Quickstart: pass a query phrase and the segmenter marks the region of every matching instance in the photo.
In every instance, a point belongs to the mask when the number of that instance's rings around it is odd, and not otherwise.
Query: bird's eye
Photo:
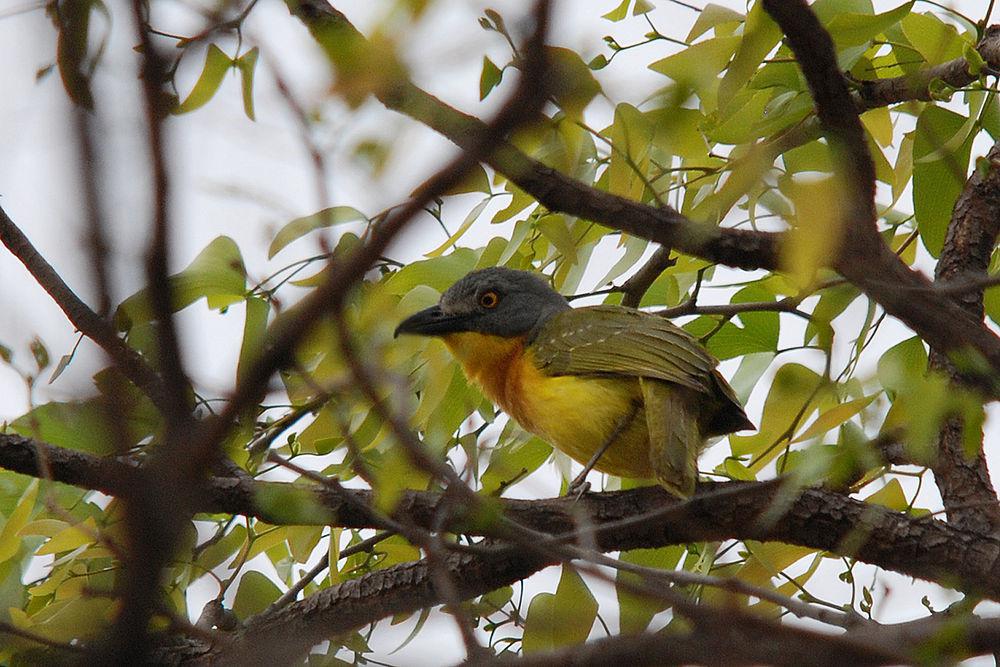
[[[487,291],[479,296],[479,305],[488,309],[494,309],[498,304],[500,299],[497,293],[493,291]]]

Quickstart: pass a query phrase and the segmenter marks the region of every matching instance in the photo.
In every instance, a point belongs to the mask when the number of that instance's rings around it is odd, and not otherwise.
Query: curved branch
[[[121,370],[124,375],[146,393],[162,412],[170,403],[164,383],[140,355],[119,337],[112,326],[79,298],[56,271],[37,250],[4,210],[0,206],[0,241],[25,267],[35,280],[49,295],[76,329],[99,345]]]
[[[949,663],[973,656],[992,653],[1000,646],[1000,621],[972,616],[964,618],[943,614],[902,623],[887,625],[875,624],[839,635],[832,635],[781,625],[761,619],[740,619],[733,624],[731,616],[719,615],[719,621],[710,626],[703,626],[690,633],[660,633],[635,636],[618,635],[553,652],[537,654],[516,658],[486,660],[466,664],[481,665],[516,665],[530,667],[605,665],[615,663],[635,665],[688,664],[760,664],[801,666],[884,665],[934,662]],[[961,641],[943,641],[944,637],[961,637]]]

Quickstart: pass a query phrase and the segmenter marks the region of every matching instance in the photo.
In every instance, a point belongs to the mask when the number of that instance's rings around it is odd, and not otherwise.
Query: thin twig
[[[623,292],[622,306],[637,308],[645,294],[659,276],[668,268],[676,264],[676,259],[671,258],[672,249],[667,246],[658,247],[644,265],[622,284],[618,291]]]

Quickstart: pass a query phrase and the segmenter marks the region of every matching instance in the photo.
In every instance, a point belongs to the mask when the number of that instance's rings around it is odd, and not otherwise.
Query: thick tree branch
[[[987,171],[974,170],[955,205],[943,248],[935,273],[937,282],[972,281],[985,277],[1000,230],[1000,141],[987,153]],[[979,446],[974,452],[968,451],[963,434],[965,427],[964,421],[956,417],[946,422],[940,434],[937,457],[932,468],[950,523],[960,527],[983,532],[1000,533],[1000,506],[991,480],[982,446],[982,428],[977,426]],[[952,298],[980,322],[984,317],[983,288],[958,293]],[[955,382],[961,380],[955,368],[938,348],[931,348],[931,367],[947,372]],[[1000,29],[991,34],[1000,36]]]
[[[978,655],[989,654],[1000,648],[1000,619],[939,615],[892,625],[873,624],[838,635],[823,634],[803,629],[779,626],[760,618],[757,628],[751,623],[727,623],[723,616],[714,626],[701,626],[689,634],[661,633],[633,636],[619,635],[549,653],[468,663],[478,665],[499,665],[516,664],[523,667],[546,667],[560,665],[587,666],[626,662],[631,665],[695,664],[712,665],[756,664],[803,666],[875,665],[949,663]]]
[[[929,579],[1000,600],[1000,539],[961,529],[939,521],[916,518],[821,489],[783,492],[780,482],[705,484],[691,501],[679,502],[655,486],[628,491],[584,495],[577,503],[569,497],[534,501],[498,500],[504,515],[519,524],[570,541],[582,540],[606,551],[729,539],[773,540],[830,551],[913,576]],[[302,642],[309,642],[386,615],[443,603],[425,564],[413,563],[375,573],[317,594],[253,621],[253,636],[293,637],[308,623]],[[211,478],[191,498],[200,512],[245,514],[276,523],[334,524],[349,527],[368,527],[377,524],[373,514],[364,510],[373,502],[369,491],[308,489],[293,484],[265,483],[233,478]],[[0,466],[23,474],[39,475],[38,449],[43,447],[53,479],[123,497],[135,492],[142,470],[127,462],[74,452],[10,434],[0,436]],[[528,553],[521,547],[494,547],[486,553],[449,555],[444,563],[462,596],[470,598],[529,575],[554,559]],[[440,495],[410,491],[404,495],[394,517],[424,528],[431,528],[439,514]],[[479,535],[503,535],[503,528],[481,516],[455,515],[446,530]],[[193,643],[198,654],[207,648]]]
[[[503,514],[518,524],[552,535],[576,536],[584,525],[593,527],[595,544],[605,551],[728,539],[749,539],[779,541],[849,555],[884,568],[1000,599],[1000,538],[962,530],[941,521],[916,518],[824,489],[786,491],[776,482],[702,484],[696,497],[681,503],[656,486],[627,491],[585,494],[577,502],[572,498],[496,501]],[[199,512],[247,515],[275,524],[320,525],[367,528],[379,525],[376,515],[364,509],[374,502],[370,491],[331,488],[213,477],[194,492],[192,502]],[[132,492],[137,467],[122,460],[98,457],[40,443],[21,436],[0,433],[0,467],[31,476],[41,476],[37,449],[44,448],[52,479],[124,498]],[[404,492],[393,518],[427,529],[434,527],[439,508],[439,493]],[[450,532],[487,536],[503,535],[495,521],[480,514],[453,514],[445,528]]]

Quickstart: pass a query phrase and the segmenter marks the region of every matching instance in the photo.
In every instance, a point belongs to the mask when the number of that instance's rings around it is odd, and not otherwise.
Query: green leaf
[[[286,539],[290,553],[297,563],[305,563],[317,545],[325,528],[322,526],[289,526],[287,530],[287,535]]]
[[[901,20],[902,31],[912,47],[918,51],[928,65],[933,65],[963,57],[964,47],[969,41],[960,35],[955,27],[930,14],[911,13]]]
[[[385,281],[384,286],[387,293],[400,296],[408,293],[417,286],[425,285],[433,288],[439,292],[443,292],[476,266],[477,253],[471,249],[459,248],[446,255],[425,260],[413,262],[394,273]]]
[[[558,106],[571,116],[578,116],[591,100],[601,92],[601,87],[588,66],[575,51],[565,48],[547,46],[546,50],[550,69],[548,94],[554,98]]]
[[[705,344],[708,350],[720,360],[724,360],[758,352],[774,352],[775,345],[770,335],[765,331],[759,332],[739,327],[729,321],[722,322],[720,327],[717,318],[707,316],[702,316],[682,326],[683,328],[699,339],[710,335]]]
[[[898,23],[910,13],[914,2],[911,0],[898,7],[880,14],[846,12],[837,14],[828,24],[827,28],[834,40],[837,49],[841,50],[851,46],[866,44],[892,26]]]
[[[17,554],[21,545],[21,539],[20,532],[27,524],[34,509],[39,487],[39,480],[34,480],[26,489],[12,512],[5,522],[0,533],[0,564],[5,562]]]
[[[878,362],[877,373],[879,380],[890,396],[894,397],[897,393],[917,384],[924,375],[927,367],[928,355],[923,343],[919,337],[914,336],[897,344],[885,352]]]
[[[631,0],[621,0],[620,4],[613,9],[602,16],[602,18],[614,22],[622,21],[628,14],[628,10]]]
[[[253,96],[253,88],[254,74],[259,54],[259,47],[254,47],[236,60],[235,64],[241,75],[241,84],[243,105],[245,113],[250,120],[255,120],[255,116]]]
[[[55,535],[36,551],[36,555],[56,554],[62,552],[70,551],[95,542],[95,536],[98,529],[95,520],[91,517],[85,520],[81,525],[70,525]]]
[[[1000,286],[988,288],[984,291],[984,304],[986,315],[996,323],[1000,323]],[[1000,268],[1000,250],[994,250],[988,269],[988,275],[996,275]],[[998,168],[991,165],[991,169]]]
[[[89,44],[96,41],[91,33],[91,11],[100,11],[110,23],[110,16],[106,6],[99,0],[75,0],[46,6],[46,11],[53,20],[58,29],[56,48],[56,63],[65,90],[73,102],[87,109],[93,109],[93,94],[90,86],[92,74],[105,46],[106,36],[101,42],[93,54],[88,55]],[[52,10],[58,6],[57,12]]]
[[[905,511],[909,505],[902,487],[898,479],[892,478],[882,488],[865,498],[865,502],[872,504],[881,505],[897,511]]]
[[[780,320],[778,311],[767,311],[753,312],[741,312],[738,317],[743,325],[744,335],[754,341],[754,351],[773,351],[778,347]],[[774,296],[770,291],[758,284],[751,284],[738,291],[731,299],[732,304],[774,301]]]
[[[717,37],[694,45],[668,57],[652,63],[649,68],[672,79],[682,85],[690,86],[698,90],[704,101],[709,93],[705,111],[713,111],[717,105],[710,93],[715,90],[718,75],[725,67],[742,41],[740,37]]]
[[[820,180],[809,180],[781,179],[781,189],[795,204],[795,217],[794,224],[782,249],[781,262],[797,286],[806,288],[814,283],[818,269],[831,265],[837,256],[841,242],[841,230],[843,222],[842,199],[842,187],[838,178],[834,177]]]
[[[709,3],[704,6],[686,38],[686,43],[691,43],[706,32],[714,28],[717,36],[721,36],[720,27],[724,26],[729,28],[728,33],[732,33],[739,24],[743,23],[745,19],[744,15],[730,8],[714,3]]]
[[[809,427],[794,439],[792,443],[802,442],[823,434],[838,427],[859,413],[873,401],[877,398],[878,394],[872,395],[852,400],[838,405],[821,414]]]
[[[500,445],[493,450],[488,466],[481,479],[482,493],[489,495],[499,494],[511,485],[513,481],[522,479],[538,468],[552,453],[552,447],[537,437],[531,437],[526,440],[509,442]]]
[[[245,620],[251,616],[261,612],[281,596],[281,591],[270,579],[260,572],[250,570],[245,573],[240,580],[232,610],[240,620]]]
[[[646,115],[630,104],[621,103],[616,106],[612,125],[607,133],[613,147],[607,172],[608,182],[607,188],[611,192],[638,201],[642,199],[642,195],[646,186],[651,143],[653,136],[653,127]]]
[[[592,70],[598,70],[602,69],[607,66],[609,62],[607,57],[603,54],[599,54],[588,62],[588,67]]]
[[[641,576],[620,569],[616,576],[616,593],[619,605],[619,627],[622,634],[637,634],[645,631],[654,615],[667,608],[668,603],[650,596],[636,594],[627,586],[642,584],[644,580]],[[656,549],[636,549],[622,552],[620,558],[623,562],[646,567],[670,570],[675,568],[685,550],[680,544]]]
[[[242,342],[237,367],[237,379],[243,378],[248,370],[264,350],[268,319],[270,311],[270,301],[256,297],[247,297],[245,304],[245,319]]]
[[[466,216],[459,228],[441,245],[427,253],[425,257],[431,258],[439,256],[455,245],[479,218],[486,206],[492,201],[492,197],[486,197],[475,206]]]
[[[488,57],[484,56],[479,84],[480,101],[482,100],[501,82],[503,71],[495,65]]]
[[[824,379],[811,370],[799,364],[786,364],[777,370],[764,406],[763,412],[757,433],[749,436],[730,435],[729,440],[734,457],[749,455],[754,457],[752,465],[747,467],[755,473],[781,452],[781,447],[772,447],[801,414],[801,420],[807,420],[821,402],[816,400],[803,410],[805,403]]]
[[[630,269],[641,259],[649,244],[648,240],[638,237],[628,236],[622,241],[625,247],[625,251],[621,257],[596,284],[598,287],[612,284],[617,278]]]
[[[245,526],[237,524],[217,542],[201,551],[196,562],[203,572],[211,571],[233,556],[240,547],[246,542],[247,532]]]
[[[25,436],[36,438],[50,444],[70,449],[98,454],[109,454],[115,450],[115,433],[110,424],[111,415],[107,404],[101,399],[93,399],[89,401],[62,403],[53,402],[41,405],[10,423],[13,430]]]
[[[850,284],[845,284],[823,290],[822,294],[812,313],[812,320],[807,324],[803,339],[803,344],[810,344],[815,337],[819,336],[824,347],[828,347],[831,343],[832,329],[829,328],[832,321],[846,310],[846,308],[860,296],[860,292]]]
[[[345,223],[368,220],[366,216],[358,210],[348,206],[338,206],[325,209],[313,214],[295,219],[288,223],[277,233],[272,241],[268,251],[268,259],[272,258],[290,243],[313,231]]]
[[[197,109],[208,103],[218,90],[227,71],[236,63],[215,44],[210,44],[207,51],[204,65],[198,80],[186,99],[172,110],[176,114],[183,114]]]
[[[493,194],[490,182],[490,178],[485,169],[480,165],[475,165],[461,181],[444,192],[443,195],[452,195],[479,192],[489,195]]]
[[[595,598],[579,575],[568,566],[564,565],[558,587],[555,594],[541,593],[534,597],[528,609],[522,642],[523,652],[528,654],[582,643],[586,640],[597,615],[598,605]]]
[[[376,506],[380,511],[390,514],[395,511],[396,505],[405,490],[426,490],[429,479],[428,473],[414,465],[402,446],[395,446],[384,452],[369,450],[366,454],[365,460],[371,470]]]
[[[270,522],[292,525],[327,525],[330,521],[330,511],[320,504],[313,491],[307,487],[287,483],[267,482],[260,482],[255,486],[256,492],[254,498],[256,506]]]
[[[50,356],[46,347],[39,337],[35,336],[29,344],[29,348],[35,361],[37,370],[42,371],[50,365]]]
[[[207,299],[208,308],[220,309],[244,299],[246,294],[246,273],[240,251],[235,242],[229,237],[221,236],[213,240],[183,271],[170,277],[170,286],[174,312],[181,310],[203,297]],[[124,300],[115,313],[115,322],[120,330],[128,330],[134,325],[151,321],[153,317],[148,291],[144,289]]]
[[[538,229],[556,248],[565,259],[572,263],[577,262],[577,241],[570,229],[569,222],[566,215],[559,214],[548,214],[540,217],[536,224]]]
[[[81,595],[65,600],[60,600],[47,606],[30,618],[35,624],[31,629],[54,641],[64,643],[86,639],[95,635],[106,628],[112,614],[118,607],[110,597],[94,597]]]
[[[782,35],[781,30],[764,9],[762,3],[755,3],[747,16],[742,39],[732,61],[719,85],[718,98],[720,107],[725,107],[737,92],[743,89],[761,64],[763,60],[778,43]]]
[[[776,356],[774,352],[767,351],[743,355],[740,365],[730,380],[730,384],[743,404],[747,402],[753,390]]]

